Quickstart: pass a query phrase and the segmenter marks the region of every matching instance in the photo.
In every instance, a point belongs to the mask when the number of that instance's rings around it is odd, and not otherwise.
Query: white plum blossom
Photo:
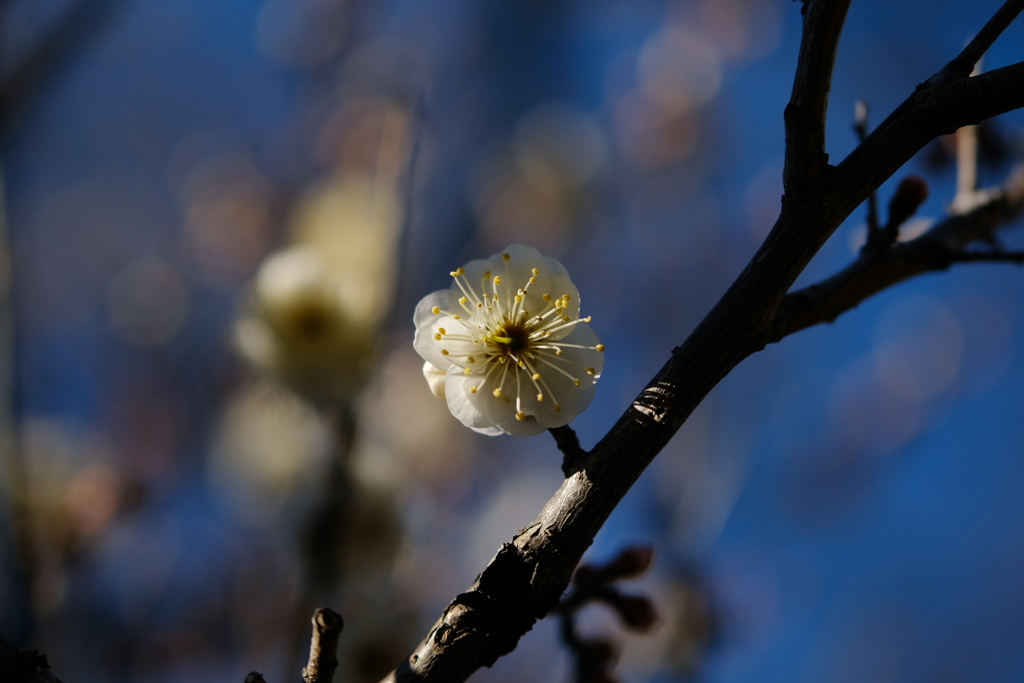
[[[376,327],[363,316],[354,315],[350,302],[354,295],[313,247],[300,244],[274,254],[263,263],[255,280],[252,299],[245,314],[236,322],[235,333],[236,343],[243,356],[288,387],[318,404],[346,403],[354,399],[367,383],[372,366]]]
[[[452,414],[472,430],[489,435],[510,434],[524,437],[567,424],[589,405],[602,370],[604,347],[588,324],[591,317],[581,318],[579,294],[562,264],[530,247],[516,244],[487,259],[475,260],[450,273],[454,280],[450,289],[432,293],[419,302],[415,314],[415,349],[425,361],[423,372],[434,394],[445,399]]]

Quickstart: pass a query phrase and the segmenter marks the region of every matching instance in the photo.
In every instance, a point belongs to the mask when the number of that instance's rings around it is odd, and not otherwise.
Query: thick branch
[[[848,0],[811,1],[804,30],[814,34],[805,38],[793,101],[787,112],[787,185],[781,214],[768,238],[737,280],[606,435],[577,466],[533,522],[502,547],[471,588],[455,598],[411,657],[386,679],[393,682],[460,681],[515,648],[520,637],[555,606],[580,558],[619,501],[706,395],[743,359],[779,338],[778,320],[786,292],[831,234],[879,185],[928,142],[941,134],[1024,105],[1024,63],[970,78],[938,74],[922,85],[834,171],[823,160],[823,126],[832,58]]]
[[[825,130],[827,109],[833,68],[841,31],[851,0],[813,0],[805,6],[803,34],[791,99],[785,111],[786,135],[786,152],[783,182],[787,191],[802,183],[813,183],[826,166],[828,157],[825,151]]]

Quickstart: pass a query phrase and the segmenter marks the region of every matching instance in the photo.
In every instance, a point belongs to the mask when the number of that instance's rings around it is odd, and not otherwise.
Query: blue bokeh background
[[[0,634],[47,651],[58,674],[72,681],[242,680],[248,670],[281,665],[285,646],[256,580],[239,589],[239,566],[262,556],[288,576],[287,519],[254,526],[232,516],[208,482],[207,458],[226,398],[251,377],[230,348],[231,327],[261,258],[287,241],[287,211],[304,190],[346,163],[326,158],[316,145],[328,111],[371,93],[400,100],[412,110],[418,150],[393,323],[379,333],[389,353],[408,353],[408,316],[419,297],[447,285],[449,269],[517,242],[533,243],[569,268],[608,353],[596,400],[574,425],[586,447],[596,442],[741,270],[771,226],[781,194],[782,122],[799,43],[800,4],[781,0],[537,2],[389,2],[126,0],[111,4],[93,32],[66,47],[4,116],[2,159],[14,307],[14,420],[70,445],[72,469],[87,467],[94,440],[114,466],[116,499],[60,568],[35,620],[15,568],[11,524],[6,524]],[[1024,272],[1009,265],[970,265],[896,286],[829,324],[802,332],[747,360],[716,389],[615,513],[590,552],[604,559],[628,542],[653,542],[659,559],[644,589],[665,611],[684,609],[666,594],[686,584],[712,605],[715,628],[692,635],[667,616],[656,656],[630,635],[622,663],[625,681],[1024,681],[1024,391]],[[558,454],[548,437],[488,439],[462,436],[475,459],[463,484],[400,497],[413,545],[447,548],[451,564],[423,578],[416,601],[426,623],[539,508],[560,483]],[[876,123],[958,51],[1000,3],[854,1],[840,47],[828,121],[828,148],[834,162],[853,149],[853,102],[865,98]],[[523,119],[551,102],[570,109],[603,140],[601,162],[584,181],[555,186],[554,209],[507,172]],[[164,338],[139,344],[112,323],[112,282],[133,263],[155,259],[172,270],[185,312]],[[236,191],[261,218],[210,242],[190,228],[189,179],[206,155],[228,157],[242,166],[209,192]],[[543,623],[481,680],[568,680],[568,661]],[[2,2],[2,76],[7,80],[66,2]],[[918,216],[941,219],[955,191],[953,162],[935,146],[921,154],[878,192],[883,208],[900,177],[921,174],[932,190]],[[854,259],[864,218],[860,209],[823,249],[799,282],[809,285]],[[1016,111],[993,124],[1005,155],[981,166],[982,185],[1002,183],[1024,148],[1024,116]],[[1024,27],[1018,21],[985,57],[986,69],[1024,60]],[[247,609],[198,618],[195,605],[228,595]],[[673,661],[686,637],[701,643],[695,661]],[[239,613],[264,626],[237,630]],[[1019,225],[1006,233],[1006,244],[1021,245]],[[594,628],[617,631],[596,614]]]

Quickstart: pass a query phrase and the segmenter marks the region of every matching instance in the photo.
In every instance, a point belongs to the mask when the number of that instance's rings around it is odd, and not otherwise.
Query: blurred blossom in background
[[[11,0],[0,4],[0,286],[0,482],[0,636],[47,653],[56,673],[71,682],[240,681],[253,669],[273,680],[296,678],[311,608],[328,603],[344,616],[341,681],[375,681],[411,651],[447,602],[467,587],[500,545],[532,519],[561,482],[560,455],[549,436],[487,439],[466,429],[429,393],[412,346],[412,311],[420,297],[449,285],[448,271],[518,241],[565,263],[607,352],[600,393],[573,425],[586,448],[595,443],[736,276],[772,226],[782,193],[783,109],[789,95],[799,36],[799,5],[781,0],[653,0],[586,3],[293,0],[99,0]],[[1024,288],[1019,267],[969,266],[895,287],[828,326],[807,330],[746,361],[708,398],[612,517],[590,553],[598,563],[635,541],[655,545],[655,568],[629,588],[653,599],[662,618],[654,634],[626,634],[606,609],[584,610],[580,630],[618,641],[623,681],[1018,681],[1024,679],[1024,535],[1023,460]],[[833,160],[854,148],[853,103],[867,99],[873,125],[960,49],[999,3],[857,1],[852,8],[837,62],[828,133]],[[515,652],[473,678],[482,681],[567,681],[573,669],[553,623],[541,622]],[[945,140],[927,150],[880,190],[883,203],[908,172],[925,177],[932,192],[908,231],[942,218],[956,187]],[[981,182],[997,185],[1023,156],[1024,116],[1015,112],[986,127]],[[864,237],[860,210],[813,261],[801,284],[824,278],[852,260]],[[1024,60],[1024,27],[1015,24],[985,58],[988,69]],[[1020,248],[1019,226],[1004,239]]]

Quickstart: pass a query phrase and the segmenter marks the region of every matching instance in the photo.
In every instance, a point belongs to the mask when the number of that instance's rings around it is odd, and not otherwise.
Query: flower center
[[[495,343],[502,354],[507,355],[516,356],[521,352],[527,349],[530,344],[530,336],[528,328],[521,324],[511,323],[507,323],[498,327],[495,335],[490,336],[488,340]]]

